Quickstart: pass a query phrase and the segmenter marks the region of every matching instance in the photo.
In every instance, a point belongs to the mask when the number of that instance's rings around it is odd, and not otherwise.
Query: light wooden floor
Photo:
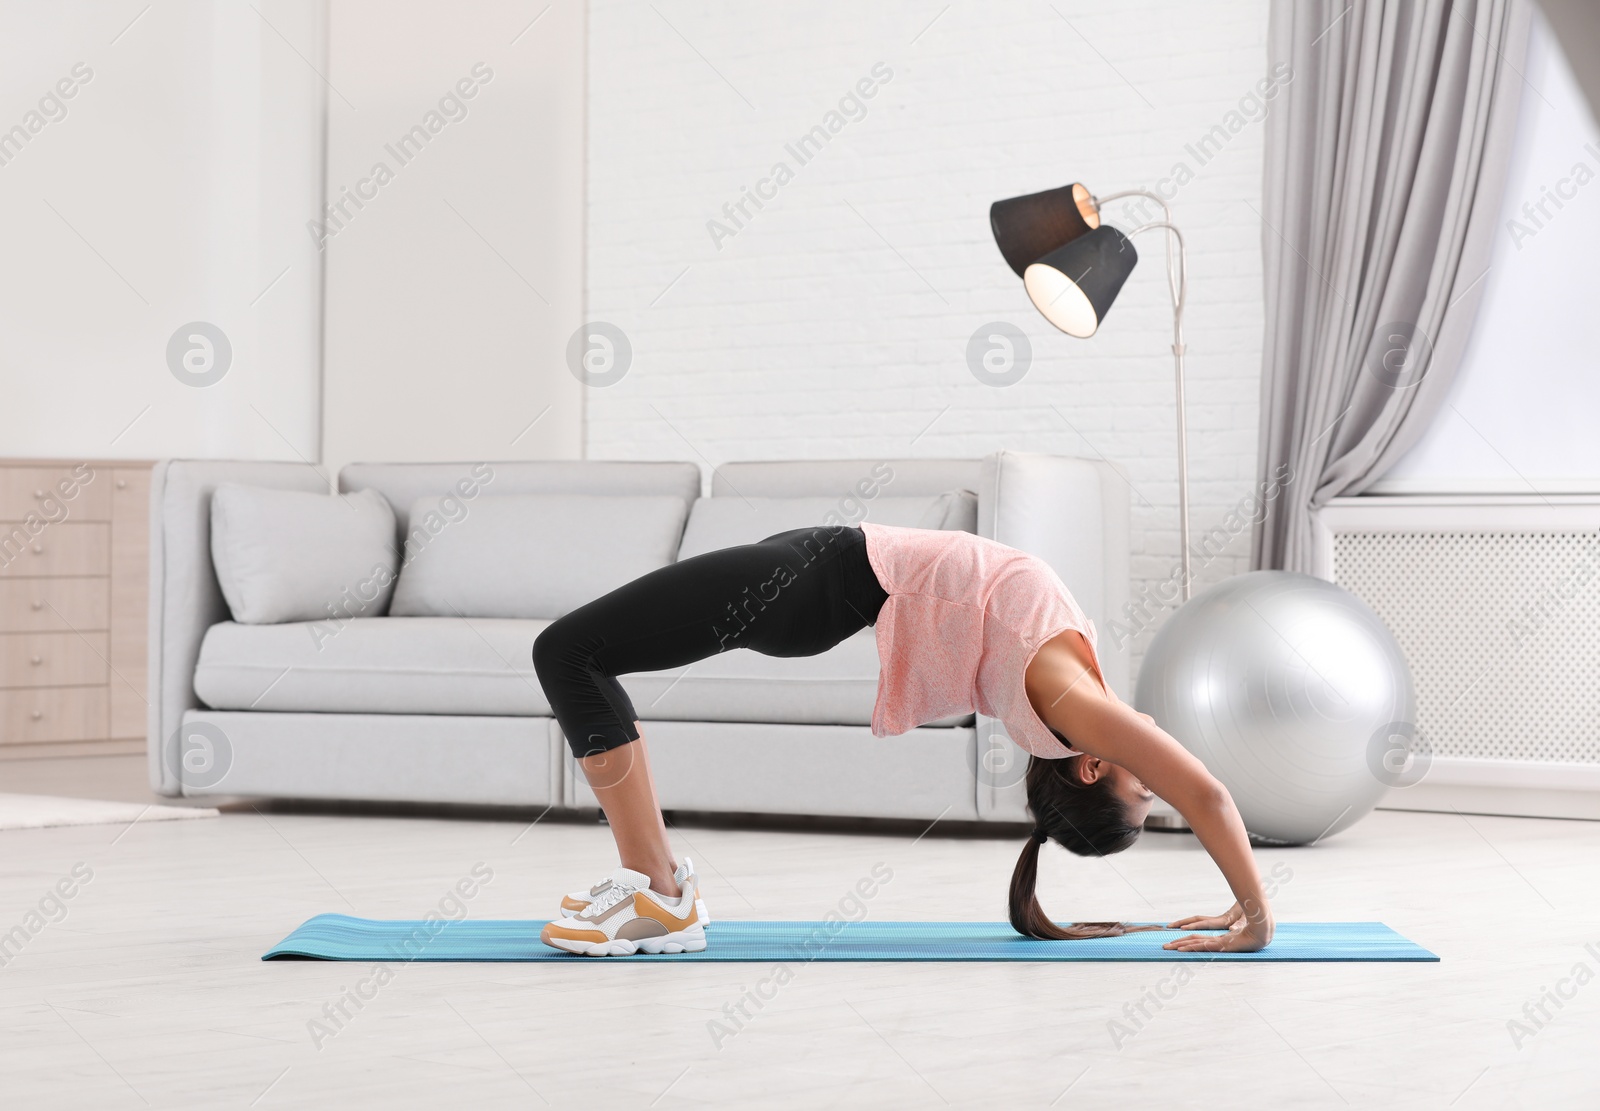
[[[393,979],[319,1047],[309,1026],[373,970],[367,965],[259,962],[260,952],[315,912],[420,918],[479,863],[494,877],[468,904],[472,917],[540,917],[563,891],[590,882],[612,864],[607,830],[594,824],[259,813],[248,809],[208,821],[0,833],[0,934],[15,925],[80,862],[94,876],[0,973],[0,1105],[43,1108],[506,1107],[1168,1107],[1591,1108],[1600,1106],[1600,884],[1600,823],[1380,812],[1315,849],[1261,851],[1261,868],[1290,870],[1274,905],[1281,920],[1380,919],[1444,957],[1437,965],[1207,965],[1177,986],[1177,965],[805,965],[732,1036],[713,1029],[772,969],[745,965],[392,965]],[[893,875],[867,908],[872,918],[996,919],[1018,843],[1004,840],[695,828],[678,831],[677,847],[698,859],[713,912],[725,917],[820,918],[877,865]],[[1045,903],[1062,916],[1156,918],[1222,910],[1230,901],[1218,874],[1189,835],[1149,834],[1133,851],[1103,863],[1046,850]],[[1519,1048],[1506,1025],[1581,965],[1583,982]],[[50,773],[0,765],[7,789],[70,793]],[[1149,991],[1171,995],[1145,1019],[1135,1009]],[[107,771],[97,791],[138,790]]]

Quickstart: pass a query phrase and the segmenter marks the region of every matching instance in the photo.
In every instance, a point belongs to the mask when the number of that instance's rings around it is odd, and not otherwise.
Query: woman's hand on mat
[[[1164,949],[1178,951],[1213,952],[1254,952],[1266,947],[1271,941],[1274,931],[1274,923],[1270,915],[1259,916],[1254,922],[1247,919],[1236,903],[1227,915],[1214,918],[1196,917],[1174,924],[1174,928],[1216,929],[1225,927],[1226,932],[1219,934],[1190,934],[1163,945]],[[1233,920],[1223,927],[1202,925],[1206,922],[1219,922],[1230,916]]]
[[[1166,928],[1173,929],[1206,930],[1221,930],[1229,928],[1242,917],[1242,909],[1236,901],[1229,910],[1221,915],[1211,916],[1195,915],[1168,923]]]

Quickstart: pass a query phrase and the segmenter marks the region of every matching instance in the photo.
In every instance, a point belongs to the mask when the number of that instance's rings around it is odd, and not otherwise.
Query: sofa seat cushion
[[[531,664],[531,645],[548,620],[435,617],[355,618],[331,634],[329,622],[270,625],[216,624],[205,635],[194,677],[195,692],[211,709],[289,712],[549,716],[552,712]],[[643,720],[716,721],[810,724],[869,725],[876,696],[878,661],[873,632],[869,627],[819,656],[778,659],[739,648],[676,670],[625,675],[621,680]],[[969,716],[936,723],[947,726],[970,721]]]
[[[195,694],[212,709],[296,712],[549,716],[550,710],[531,665],[531,643],[549,621],[442,617],[355,618],[338,627],[328,621],[258,625],[223,622],[209,628],[202,643],[194,679]]]

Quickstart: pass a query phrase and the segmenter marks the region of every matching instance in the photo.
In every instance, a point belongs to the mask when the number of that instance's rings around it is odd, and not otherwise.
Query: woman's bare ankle
[[[670,898],[678,898],[682,891],[674,877],[676,866],[670,859],[664,863],[657,861],[645,866],[624,860],[622,865],[642,873],[650,878],[650,889],[660,895]]]

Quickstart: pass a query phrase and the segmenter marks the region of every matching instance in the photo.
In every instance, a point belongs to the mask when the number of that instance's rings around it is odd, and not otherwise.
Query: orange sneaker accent
[[[547,923],[541,932],[541,941],[548,944],[556,937],[565,940],[604,943],[610,940],[603,932],[592,929],[576,928],[564,922],[560,923],[552,921]]]
[[[634,911],[639,917],[655,919],[672,932],[682,931],[697,920],[693,902],[690,903],[690,911],[686,917],[676,917],[654,900],[642,893],[636,892],[633,896]]]

